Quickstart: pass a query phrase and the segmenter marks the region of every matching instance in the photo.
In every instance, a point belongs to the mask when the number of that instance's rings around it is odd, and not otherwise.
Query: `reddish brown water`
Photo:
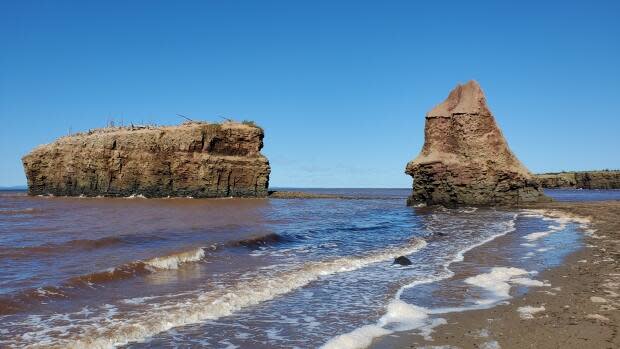
[[[411,208],[404,205],[408,190],[343,190],[339,193],[365,197],[357,200],[324,199],[310,200],[228,199],[130,199],[29,197],[19,192],[0,192],[0,347],[20,347],[36,344],[54,347],[146,347],[193,346],[258,348],[263,347],[316,347],[329,342],[330,338],[379,321],[396,297],[421,306],[463,306],[476,303],[470,297],[486,297],[460,284],[453,286],[448,266],[465,251],[506,233],[511,238],[507,255],[515,255],[515,265],[529,270],[557,264],[568,249],[549,254],[542,260],[519,258],[535,248],[577,240],[573,227],[565,224],[555,238],[547,237],[535,246],[520,246],[524,235],[548,228],[549,222],[539,217],[516,212],[467,208],[458,210]],[[396,268],[391,261],[399,255],[408,255],[414,265]],[[483,272],[485,266],[472,266],[472,275]],[[407,292],[412,284],[419,284],[413,294]],[[381,328],[394,330],[389,323]]]

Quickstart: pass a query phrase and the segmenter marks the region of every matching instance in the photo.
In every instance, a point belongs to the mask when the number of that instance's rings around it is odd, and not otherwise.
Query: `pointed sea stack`
[[[28,182],[29,195],[82,196],[124,196],[141,195],[147,197],[252,197],[265,197],[267,193],[270,168],[267,158],[260,153],[264,135],[263,129],[250,122],[242,123],[227,122],[220,124],[212,124],[204,122],[190,122],[175,126],[155,127],[151,126],[109,127],[62,137],[50,144],[39,146],[22,159]]]
[[[460,205],[511,205],[529,202],[550,201],[543,193],[539,184],[511,151],[487,105],[484,93],[477,82],[471,81],[463,85],[459,85],[451,92],[446,100],[427,113],[425,125],[425,143],[419,156],[407,164],[405,172],[413,177],[413,191],[408,201],[408,205],[422,203],[430,205],[439,204],[452,207]]]

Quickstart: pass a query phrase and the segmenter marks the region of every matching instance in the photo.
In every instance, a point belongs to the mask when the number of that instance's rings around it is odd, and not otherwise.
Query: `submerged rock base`
[[[28,182],[29,195],[84,196],[122,196],[141,195],[147,197],[263,197],[267,195],[270,170],[269,162],[260,152],[263,145],[264,131],[253,125],[229,122],[221,124],[212,124],[200,122],[190,122],[178,126],[160,127],[141,127],[105,128],[60,138],[53,143],[37,147],[22,159]]]

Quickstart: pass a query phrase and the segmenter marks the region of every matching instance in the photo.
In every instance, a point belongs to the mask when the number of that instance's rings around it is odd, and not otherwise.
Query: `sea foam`
[[[109,348],[133,342],[138,342],[157,334],[179,326],[193,324],[230,315],[246,307],[267,301],[300,288],[323,277],[356,270],[379,262],[388,261],[399,255],[410,255],[427,245],[424,240],[413,240],[404,246],[383,249],[360,256],[345,257],[324,261],[309,262],[297,268],[276,273],[268,277],[262,277],[241,281],[227,289],[200,293],[190,299],[159,304],[151,310],[142,310],[138,313],[127,313],[123,320],[110,318],[94,323],[82,323],[75,329],[79,334],[74,337],[54,338],[47,342],[49,347],[68,348]],[[49,337],[49,329],[20,335],[21,342],[32,342],[27,339]],[[375,335],[387,332],[379,330],[374,331],[367,329]],[[168,261],[160,265],[169,266]]]
[[[482,288],[494,294],[498,298],[508,298],[511,286],[507,283],[512,277],[528,274],[527,271],[519,268],[509,267],[493,267],[490,272],[478,275],[465,279],[465,283]],[[495,302],[495,299],[490,300]],[[487,303],[487,300],[483,301]]]
[[[205,252],[203,248],[196,248],[196,249],[184,252],[182,252],[166,256],[152,258],[144,261],[144,264],[150,269],[178,269],[179,265],[190,262],[194,262],[199,261],[205,257]]]
[[[521,318],[524,319],[533,319],[535,314],[546,310],[544,306],[537,307],[529,306],[522,306],[524,307],[520,307],[516,310],[519,312]]]
[[[363,326],[352,331],[332,338],[323,345],[320,349],[357,349],[366,348],[376,338],[398,331],[422,330],[424,336],[428,336],[434,327],[444,323],[442,318],[429,319],[429,315],[457,311],[463,311],[463,309],[447,309],[433,310],[406,303],[401,300],[402,293],[407,289],[423,284],[431,283],[452,277],[455,273],[448,268],[454,263],[463,261],[465,253],[475,248],[485,244],[499,237],[514,231],[517,213],[511,219],[503,224],[503,229],[497,233],[477,243],[471,245],[457,252],[454,257],[443,265],[444,272],[438,276],[417,280],[402,287],[398,290],[393,300],[388,303],[385,314],[378,320],[376,324]]]
[[[452,277],[454,273],[449,269],[450,264],[464,260],[464,254],[497,238],[514,231],[516,219],[519,215],[534,218],[540,218],[546,221],[552,221],[557,225],[550,225],[547,231],[529,234],[525,238],[532,242],[558,231],[564,230],[569,222],[579,224],[582,229],[586,229],[591,221],[587,218],[569,215],[560,211],[544,210],[523,210],[518,214],[514,215],[512,220],[506,223],[506,229],[458,252],[454,258],[444,265],[445,273],[441,276],[424,280],[418,280],[399,289],[394,298],[387,306],[385,315],[380,318],[376,324],[363,326],[348,333],[336,336],[331,339],[320,348],[325,349],[343,348],[348,349],[360,349],[369,346],[373,339],[390,334],[401,328],[424,330],[427,334],[435,326],[441,324],[443,319],[431,319],[428,315],[434,315],[492,307],[500,301],[511,298],[509,292],[511,288],[510,283],[533,287],[546,286],[550,285],[540,281],[531,279],[523,276],[537,272],[511,267],[494,267],[488,272],[468,278],[464,282],[487,290],[494,297],[479,300],[477,305],[460,307],[431,309],[419,307],[405,303],[400,299],[403,292],[407,289],[421,284],[433,282]],[[401,314],[400,309],[414,309],[415,316]],[[525,242],[524,246],[533,247],[537,245]],[[406,308],[402,303],[406,304],[413,308]],[[395,323],[403,326],[394,326]]]

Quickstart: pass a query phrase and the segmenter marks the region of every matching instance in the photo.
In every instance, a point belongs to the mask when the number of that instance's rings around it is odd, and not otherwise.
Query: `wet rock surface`
[[[402,265],[403,266],[412,265],[412,262],[407,257],[403,256],[396,257],[393,263],[394,264]]]
[[[201,122],[191,122],[176,126],[158,127],[139,127],[105,128],[63,137],[51,143],[37,147],[22,159],[28,182],[29,195],[84,196],[121,196],[142,195],[146,197],[188,196],[195,197],[263,197],[267,195],[270,167],[267,158],[260,153],[263,143],[264,133],[262,129],[253,125],[229,122],[221,124],[213,124]]]

